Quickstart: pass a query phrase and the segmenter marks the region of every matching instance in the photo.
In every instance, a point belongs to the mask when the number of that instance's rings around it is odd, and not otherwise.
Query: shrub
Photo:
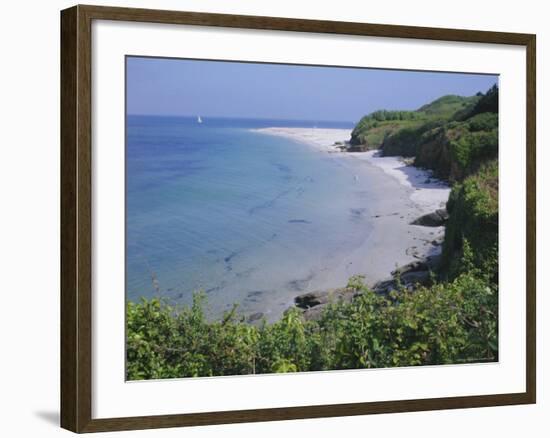
[[[402,289],[385,296],[376,294],[363,284],[360,278],[354,277],[350,281],[360,294],[350,303],[338,303],[327,306],[318,321],[306,321],[298,309],[289,309],[280,320],[272,324],[263,323],[258,327],[244,323],[234,310],[227,313],[221,321],[207,321],[204,316],[202,295],[196,295],[192,307],[175,308],[158,299],[144,300],[137,304],[127,303],[127,375],[130,380],[158,378],[348,369],[444,364],[498,360],[497,328],[497,289],[484,270],[476,267],[470,250],[465,250],[463,264],[467,269],[449,282],[437,282],[429,287],[420,287],[414,291]]]
[[[463,183],[454,185],[447,203],[447,209],[450,216],[447,224],[443,249],[443,265],[447,275],[453,277],[460,271],[464,240],[469,241],[475,257],[475,265],[492,274],[493,281],[497,282],[498,228],[498,165],[495,160],[481,167],[478,173],[465,179]]]
[[[479,165],[492,158],[496,158],[498,151],[498,131],[494,129],[490,131],[464,132],[457,139],[450,141],[452,157],[465,175],[471,173],[476,170]]]
[[[494,113],[486,112],[477,115],[469,119],[468,122],[469,129],[471,132],[486,131],[491,131],[498,128],[498,114]]]

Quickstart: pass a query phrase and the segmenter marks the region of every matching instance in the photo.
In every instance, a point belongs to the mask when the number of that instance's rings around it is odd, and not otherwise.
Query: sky
[[[223,117],[357,122],[363,115],[379,109],[398,110],[413,110],[443,95],[452,94],[467,96],[486,91],[498,81],[498,76],[492,75],[335,67],[324,67],[175,59],[127,57],[127,114]]]

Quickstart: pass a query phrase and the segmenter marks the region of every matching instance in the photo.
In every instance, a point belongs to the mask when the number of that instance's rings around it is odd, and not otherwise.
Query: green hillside
[[[452,181],[460,181],[477,170],[484,163],[497,157],[498,149],[498,88],[495,84],[486,94],[480,93],[474,96],[466,97],[451,95],[444,96],[414,111],[377,111],[362,118],[353,130],[349,150],[353,151],[379,148],[385,156],[401,155],[407,157],[415,157],[415,165],[434,170],[435,176]]]
[[[378,110],[362,118],[353,130],[350,143],[357,150],[364,150],[380,148],[386,139],[404,129],[408,129],[412,132],[429,122],[436,123],[441,120],[448,120],[457,112],[466,110],[472,108],[480,98],[480,96],[465,97],[452,95],[448,95],[440,98],[414,111],[398,111]]]
[[[345,289],[353,293],[352,301],[336,301],[323,308],[317,319],[306,319],[301,311],[295,307],[288,309],[279,321],[269,324],[264,320],[258,325],[249,324],[234,306],[220,321],[209,321],[203,312],[205,294],[197,294],[191,307],[174,306],[157,298],[127,304],[127,378],[131,380],[328,370],[490,362],[498,361],[498,139],[498,89],[496,85],[484,94],[469,97],[444,96],[414,111],[377,111],[362,118],[353,131],[349,152],[379,147],[383,154],[415,157],[415,165],[432,169],[436,175],[449,180],[452,188],[447,205],[448,219],[446,224],[441,261],[430,274],[430,282],[415,284],[412,289],[404,286],[399,275],[396,289],[382,293],[365,285],[360,277],[351,277]]]

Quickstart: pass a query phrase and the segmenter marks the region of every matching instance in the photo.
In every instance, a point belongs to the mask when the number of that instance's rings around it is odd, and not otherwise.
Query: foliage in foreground
[[[205,295],[197,294],[191,307],[175,307],[157,298],[127,305],[127,376],[130,380],[347,369],[464,363],[498,360],[498,144],[498,89],[495,85],[487,93],[469,97],[445,96],[415,111],[378,111],[363,118],[354,131],[352,143],[378,147],[382,144],[385,155],[398,154],[416,157],[415,164],[433,169],[436,175],[455,182],[446,208],[450,216],[446,229],[440,280],[427,287],[419,286],[413,292],[403,288],[388,295],[379,295],[368,289],[359,278],[351,278],[348,287],[354,288],[358,295],[351,303],[329,304],[317,321],[306,321],[299,309],[290,309],[274,324],[249,325],[234,309],[218,321],[210,321],[205,317]]]
[[[204,295],[196,295],[192,307],[175,308],[157,299],[143,300],[139,303],[127,303],[127,376],[129,380],[171,378],[191,376],[212,376],[263,373],[366,368],[462,363],[497,360],[497,289],[490,276],[474,266],[472,253],[466,244],[462,266],[468,268],[451,281],[418,288],[412,292],[405,289],[393,292],[388,296],[377,295],[366,287],[358,277],[350,279],[350,283],[360,294],[353,302],[333,304],[326,309],[318,321],[305,321],[299,309],[289,309],[280,320],[272,324],[263,323],[258,327],[246,323],[235,311],[228,312],[221,321],[207,321],[204,312]]]

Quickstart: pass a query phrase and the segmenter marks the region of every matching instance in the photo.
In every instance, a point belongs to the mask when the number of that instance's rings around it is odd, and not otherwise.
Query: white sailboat
[[[200,114],[197,118],[197,123],[200,123],[198,124],[202,123],[202,118],[201,120]]]

